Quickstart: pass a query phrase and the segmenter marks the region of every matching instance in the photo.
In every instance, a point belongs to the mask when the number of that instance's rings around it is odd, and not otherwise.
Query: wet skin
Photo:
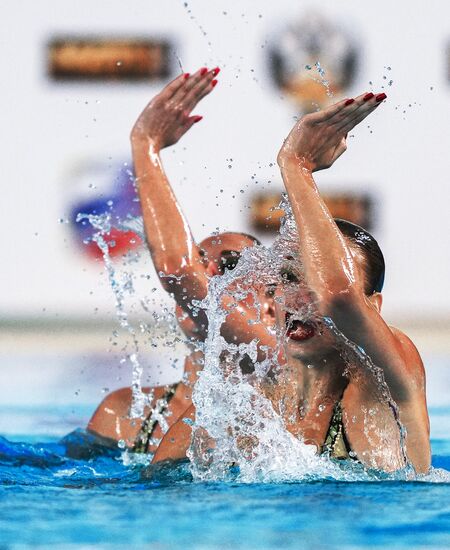
[[[407,431],[406,444],[407,459],[419,473],[428,471],[430,461],[429,425],[425,394],[425,376],[422,361],[412,342],[398,330],[390,328],[381,317],[381,296],[377,293],[366,295],[366,282],[364,264],[356,251],[342,235],[322,199],[312,173],[329,167],[346,151],[346,134],[380,106],[386,95],[363,94],[352,100],[343,100],[323,111],[305,116],[292,129],[278,155],[278,163],[289,198],[298,231],[301,236],[298,250],[307,286],[314,296],[319,317],[331,319],[350,344],[345,351],[346,355],[353,344],[364,351],[376,367],[375,372],[352,351],[347,359],[349,382],[342,397],[344,428],[351,447],[361,461],[368,466],[391,471],[403,467],[406,462],[400,447],[400,433],[388,392],[398,408],[399,420]],[[305,351],[314,357],[313,340],[305,343],[304,348],[289,338],[286,350],[288,362],[294,366],[305,359]],[[339,348],[339,337],[335,337],[334,347]],[[324,351],[329,347],[322,342]]]
[[[369,467],[391,471],[399,469],[405,465],[400,443],[400,435],[397,422],[379,386],[379,382],[364,364],[356,360],[343,359],[341,341],[315,317],[306,323],[314,329],[303,332],[304,338],[289,337],[290,311],[314,311],[314,303],[310,292],[297,281],[277,286],[274,300],[277,325],[284,342],[285,358],[277,375],[262,385],[262,390],[278,412],[283,416],[286,427],[292,434],[315,446],[319,452],[324,444],[335,405],[340,401],[343,409],[343,422],[346,438],[355,457]],[[425,472],[429,469],[429,455],[427,449],[429,428],[424,389],[424,369],[418,353],[411,341],[398,329],[387,327],[395,341],[395,352],[404,358],[406,369],[404,373],[406,383],[410,390],[406,392],[401,384],[389,386],[392,398],[399,406],[401,423],[408,430],[407,445],[408,459],[412,461],[418,473]],[[195,409],[191,405],[180,420],[173,425],[161,442],[153,459],[154,463],[163,460],[184,458],[191,441],[191,427],[184,422],[184,418],[195,419]],[[381,305],[381,295],[377,293],[366,298],[374,312],[379,316]],[[364,273],[364,259],[356,249],[354,255],[357,269]]]
[[[148,394],[153,391],[153,397],[149,405],[145,407],[143,418],[130,418],[130,410],[132,402],[132,390],[128,387],[117,390],[107,395],[97,408],[88,424],[87,429],[91,432],[110,440],[112,444],[120,440],[124,441],[127,447],[132,448],[135,442],[143,423],[157,403],[167,391],[167,386],[143,388],[144,393]],[[207,238],[199,244],[202,260],[202,264],[208,277],[222,274],[224,260],[223,251],[233,251],[239,254],[246,248],[255,245],[253,240],[239,233],[224,233]],[[199,351],[193,351],[185,358],[183,381],[179,383],[173,396],[168,404],[166,417],[167,427],[171,427],[191,406],[192,389],[203,363],[203,353]],[[181,306],[177,304],[176,309],[177,319],[180,327],[190,341],[204,341],[204,336],[206,332],[203,322],[197,322],[185,312]],[[274,324],[273,301],[271,297],[264,294],[260,297],[261,318],[269,327]],[[152,437],[157,440],[162,438],[164,433],[158,422]],[[249,325],[244,328],[248,335],[243,335],[244,339],[249,341],[253,339],[253,334]],[[233,327],[225,327],[229,338],[233,331]],[[155,452],[158,445],[151,445],[148,452]],[[274,337],[267,333],[267,340]]]
[[[407,445],[408,457],[420,473],[429,467],[429,430],[425,399],[423,366],[414,345],[400,332],[387,326],[380,316],[381,295],[365,296],[361,260],[339,233],[315,186],[311,172],[330,167],[345,150],[345,134],[377,108],[379,97],[363,95],[349,102],[340,102],[327,110],[302,118],[286,139],[278,159],[297,225],[303,237],[299,244],[301,261],[305,269],[308,292],[313,294],[318,316],[331,317],[346,336],[363,347],[381,368],[389,389],[400,410],[400,419],[408,431]],[[346,434],[357,457],[367,465],[393,471],[404,465],[399,446],[399,431],[391,411],[379,394],[379,381],[360,364],[343,361],[336,338],[322,326],[294,323],[282,308],[278,308],[278,327],[288,335],[285,341],[286,368],[281,368],[282,377],[272,377],[263,390],[277,408],[281,400],[291,404],[284,416],[289,430],[320,448],[323,443],[335,402],[342,401]],[[196,246],[165,176],[159,156],[162,147],[175,143],[195,122],[190,113],[198,101],[212,89],[212,73],[200,71],[188,79],[179,77],[148,105],[136,124],[132,134],[133,152],[148,243],[157,272],[162,272],[161,284],[175,297],[183,330],[188,336],[201,340],[206,337],[207,321],[204,315],[193,316],[189,304],[206,296],[209,277],[219,271],[220,251],[212,241]],[[263,300],[264,322],[250,326],[247,321],[255,319],[254,304],[243,303],[229,315],[222,331],[224,337],[232,342],[249,342],[256,337],[263,345],[275,346],[273,335],[264,327],[271,324],[271,303]],[[156,452],[154,461],[184,457],[190,438],[190,427],[181,419],[195,415],[191,404],[179,418],[181,409],[190,399],[186,386],[180,385],[168,421],[170,428]],[[117,426],[123,413],[128,411],[129,402],[109,407],[109,398],[114,403],[113,393],[99,408],[89,426],[91,430],[114,439],[125,439],[131,446],[139,421],[133,425],[128,437],[119,436]],[[283,296],[293,296],[293,303],[286,305],[290,313],[309,301],[302,286],[293,292],[282,291]],[[110,418],[117,414],[115,423],[108,418],[111,434],[102,433],[107,408]],[[188,361],[187,370],[194,381],[197,366]],[[226,242],[226,250],[240,250],[237,243]],[[121,398],[127,400],[128,394],[122,390]],[[124,419],[124,430],[130,426]],[[285,359],[278,358],[282,367]]]
[[[398,406],[399,420],[407,431],[406,444],[407,459],[418,473],[426,472],[430,465],[429,424],[425,394],[425,374],[421,359],[412,342],[400,331],[387,325],[380,315],[382,298],[380,294],[365,295],[365,260],[341,234],[318,192],[311,173],[331,166],[346,149],[346,134],[380,105],[385,95],[363,94],[354,100],[342,101],[319,113],[308,115],[299,121],[285,141],[278,158],[283,179],[288,192],[298,230],[302,237],[299,243],[299,254],[305,274],[306,289],[295,280],[289,288],[278,288],[277,325],[285,336],[286,365],[283,374],[267,392],[274,404],[282,400],[292,405],[285,414],[285,421],[289,430],[320,449],[326,436],[335,402],[342,403],[344,429],[351,448],[357,458],[367,466],[390,471],[405,467],[405,457],[401,449],[399,426],[385,390]],[[305,307],[310,299],[312,294],[318,318],[330,317],[347,339],[366,351],[378,368],[375,373],[356,355],[342,349],[341,340],[322,323],[293,323],[289,314]],[[189,444],[191,428],[180,420],[169,431],[157,451],[153,461],[184,457]],[[191,406],[185,414],[192,418],[194,411]]]
[[[192,75],[181,75],[164,88],[146,107],[137,120],[131,134],[133,157],[147,240],[155,269],[165,290],[174,297],[176,304],[176,313],[180,326],[187,338],[191,340],[204,341],[207,333],[207,320],[203,310],[193,315],[192,301],[205,299],[210,277],[223,273],[224,261],[230,260],[229,252],[241,253],[243,249],[254,245],[253,239],[239,233],[225,233],[210,237],[198,244],[194,240],[165,174],[160,156],[161,149],[176,143],[201,117],[191,114],[197,104],[214,89],[218,69],[209,70],[202,68]],[[129,419],[132,394],[130,388],[123,388],[108,395],[99,406],[88,424],[88,430],[112,441],[124,440],[127,446],[132,447],[144,419]],[[243,301],[234,313],[230,315],[223,329],[223,336],[234,343],[247,342],[258,337],[263,345],[272,345],[274,340],[261,325],[250,327],[247,321],[255,317],[254,308]],[[191,404],[191,391],[202,362],[202,354],[194,351],[185,360],[185,378],[179,385],[168,407],[167,423],[170,427]],[[152,405],[166,392],[166,387],[144,388],[146,394],[155,389]],[[270,304],[265,304],[263,295],[262,318],[270,309]],[[155,439],[162,435],[159,425],[154,433]],[[145,416],[150,413],[151,407],[146,407]],[[224,258],[224,250],[229,255]]]

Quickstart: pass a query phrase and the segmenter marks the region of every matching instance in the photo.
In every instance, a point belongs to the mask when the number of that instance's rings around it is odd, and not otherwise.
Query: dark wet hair
[[[365,293],[369,296],[377,292],[381,292],[383,287],[385,275],[385,261],[381,250],[375,238],[363,228],[353,223],[343,219],[335,218],[334,220],[342,234],[346,237],[356,246],[357,246],[364,256],[366,261],[366,278]]]

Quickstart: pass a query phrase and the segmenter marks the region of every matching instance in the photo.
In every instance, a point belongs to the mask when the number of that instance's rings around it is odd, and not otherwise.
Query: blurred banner
[[[361,226],[370,231],[373,230],[374,213],[374,202],[373,197],[366,193],[344,192],[336,192],[334,193],[322,193],[325,202],[333,217],[347,220]],[[250,205],[250,223],[253,229],[257,231],[269,233],[277,233],[280,227],[281,219],[285,213],[279,206],[281,199],[281,192],[265,192],[253,195]]]
[[[148,80],[170,77],[170,61],[169,57],[170,45],[168,41],[160,41],[141,39],[116,39],[94,38],[55,38],[48,44],[48,74],[55,81],[66,80],[125,81]]]

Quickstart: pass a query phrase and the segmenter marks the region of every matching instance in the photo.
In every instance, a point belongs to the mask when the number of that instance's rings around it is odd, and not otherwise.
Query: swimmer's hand
[[[369,93],[361,95],[354,99],[346,99],[339,102],[322,111],[306,115],[298,121],[286,139],[278,155],[278,163],[282,168],[286,161],[294,159],[298,160],[302,167],[312,172],[328,168],[347,150],[346,141],[347,133],[368,116],[371,112],[377,108],[386,97],[384,93],[376,95]]]
[[[202,116],[191,116],[192,111],[203,97],[209,94],[218,82],[214,77],[219,73],[219,68],[210,70],[202,68],[192,75],[186,73],[179,76],[170,83],[156,96],[150,101],[137,120],[131,132],[131,141],[144,139],[149,140],[153,145],[156,151],[174,144],[190,129],[192,125],[201,120]]]

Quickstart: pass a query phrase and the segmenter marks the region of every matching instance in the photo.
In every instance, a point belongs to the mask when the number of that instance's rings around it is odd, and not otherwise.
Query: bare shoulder
[[[97,411],[103,410],[111,414],[112,413],[119,415],[128,415],[130,407],[132,403],[133,396],[131,387],[124,387],[111,392],[107,395],[98,406]],[[142,391],[147,394],[152,388],[143,388]],[[159,388],[154,388],[158,392]]]
[[[390,329],[395,338],[403,356],[407,368],[410,374],[415,377],[417,381],[425,381],[425,371],[422,359],[417,348],[410,338],[403,332],[400,329],[390,326]]]
[[[96,432],[100,432],[104,430],[106,426],[111,424],[111,431],[115,432],[117,421],[122,421],[129,422],[129,415],[133,397],[131,387],[124,387],[109,393],[98,406],[88,424],[88,429]],[[162,388],[155,388],[155,393],[154,397],[159,398]],[[143,388],[143,393],[147,393],[153,388]],[[149,409],[147,406],[144,413],[148,413]]]

